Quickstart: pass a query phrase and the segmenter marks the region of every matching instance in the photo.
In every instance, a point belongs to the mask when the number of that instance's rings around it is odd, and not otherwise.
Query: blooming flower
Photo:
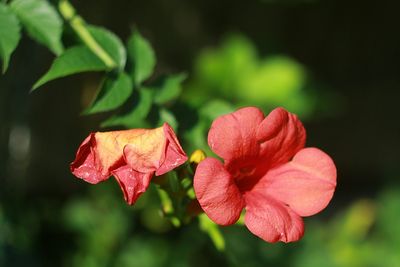
[[[250,231],[267,242],[290,242],[299,240],[305,232],[302,217],[316,214],[326,207],[332,197],[336,184],[336,168],[331,158],[322,151],[316,148],[304,148],[306,136],[305,130],[302,124],[295,115],[288,112],[282,108],[275,109],[266,118],[258,108],[252,107],[246,107],[227,115],[221,116],[214,121],[208,135],[208,142],[212,150],[223,159],[224,163],[214,158],[207,158],[198,165],[194,179],[194,189],[199,202],[202,208],[212,221],[221,225],[229,225],[235,223],[239,218],[243,209],[245,209],[245,224]]]
[[[175,134],[171,127],[166,122],[163,126],[155,129],[135,129],[120,131],[103,132],[91,133],[83,142],[78,149],[75,160],[70,165],[71,172],[76,176],[92,184],[96,184],[107,179],[112,175],[116,178],[124,194],[124,198],[128,204],[132,205],[143,192],[145,192],[153,175],[161,175],[184,163],[188,158],[179,143]]]

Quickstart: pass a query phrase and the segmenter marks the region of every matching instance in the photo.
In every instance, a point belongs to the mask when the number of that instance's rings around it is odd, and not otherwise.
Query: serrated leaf
[[[81,72],[92,71],[98,71],[107,70],[107,66],[95,55],[85,46],[76,46],[66,50],[58,57],[54,60],[50,68],[47,73],[38,80],[34,85],[32,90],[36,89],[40,86],[52,80],[62,77]]]
[[[156,91],[155,95],[154,102],[158,104],[164,104],[174,100],[180,95],[182,89],[181,84],[185,79],[186,79],[187,75],[182,73],[180,74],[163,77],[157,84],[156,87]]]
[[[40,43],[48,47],[53,52],[58,56],[63,50],[63,46],[61,42],[61,38],[63,27],[62,20],[54,8],[47,1],[41,0],[14,0],[10,6],[21,22],[31,37]]]
[[[139,98],[137,99],[137,103],[132,110],[125,114],[121,115],[117,115],[113,116],[102,123],[100,127],[123,126],[129,128],[140,127],[144,127],[145,123],[144,119],[146,118],[150,111],[152,106],[153,94],[151,90],[144,88],[139,89]]]
[[[9,7],[1,3],[0,4],[0,26],[1,24],[0,31],[0,56],[3,62],[2,72],[4,73],[8,66],[10,56],[17,46],[20,39],[20,27],[19,22],[17,18],[13,12],[9,8]]]
[[[110,31],[104,28],[90,25],[92,26],[88,26],[88,29],[92,36],[105,51],[115,62],[118,66],[121,71],[125,66],[127,57],[125,48],[119,37]]]
[[[107,77],[101,86],[100,90],[92,104],[92,105],[83,112],[85,114],[91,114],[101,112],[109,111],[117,108],[120,106],[128,99],[132,92],[133,88],[132,82],[130,78],[126,73],[122,72],[116,77]]]
[[[135,85],[139,85],[145,80],[150,77],[153,72],[156,62],[155,54],[149,42],[142,36],[138,30],[135,30],[130,37],[127,44],[128,52],[128,58],[132,64],[132,68],[130,72],[131,77],[134,81]]]

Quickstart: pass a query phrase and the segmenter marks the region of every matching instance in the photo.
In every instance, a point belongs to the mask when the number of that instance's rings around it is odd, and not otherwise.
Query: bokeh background
[[[156,50],[158,74],[184,72],[188,74],[181,97],[172,110],[179,124],[179,135],[187,152],[206,145],[205,135],[212,120],[218,115],[246,105],[258,105],[267,113],[276,106],[283,106],[301,116],[308,133],[307,145],[321,148],[332,156],[338,167],[338,187],[332,202],[322,213],[306,219],[306,235],[300,242],[289,244],[267,244],[251,234],[241,225],[221,228],[227,245],[224,252],[217,251],[208,236],[199,230],[197,220],[177,230],[159,215],[157,198],[151,188],[133,208],[126,205],[117,184],[112,179],[94,187],[75,178],[68,170],[79,144],[89,132],[97,130],[105,115],[81,116],[81,111],[90,101],[100,81],[100,75],[95,73],[83,74],[53,81],[39,91],[29,94],[30,87],[48,68],[52,60],[50,52],[25,36],[13,55],[9,70],[0,79],[0,266],[275,266],[377,266],[400,267],[400,126],[398,113],[400,48],[398,8],[393,1],[259,0],[242,1],[212,0],[156,0],[140,1],[118,0],[71,1],[79,12],[88,22],[106,27],[126,41],[133,27],[138,27]]]

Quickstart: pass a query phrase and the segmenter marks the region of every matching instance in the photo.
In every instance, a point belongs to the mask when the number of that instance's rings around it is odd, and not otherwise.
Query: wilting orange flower
[[[188,159],[180,144],[172,128],[165,122],[163,126],[155,129],[135,129],[119,131],[101,132],[91,133],[83,142],[78,149],[75,160],[70,165],[71,172],[76,176],[92,184],[96,184],[107,179],[112,175],[116,178],[124,194],[125,199],[128,204],[132,205],[142,193],[146,191],[153,175],[161,175],[177,167],[182,164]]]

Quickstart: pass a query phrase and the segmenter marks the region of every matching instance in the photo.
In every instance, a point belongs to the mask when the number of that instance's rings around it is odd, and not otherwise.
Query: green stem
[[[171,222],[175,227],[179,227],[181,224],[180,220],[174,215],[174,207],[172,202],[167,192],[162,189],[158,187],[157,188],[157,192],[161,201],[163,212],[167,215],[168,215]]]
[[[59,10],[64,19],[69,22],[71,27],[80,38],[87,47],[96,55],[100,58],[109,69],[114,69],[117,65],[113,59],[110,56],[99,44],[93,37],[88,30],[84,21],[81,17],[77,15],[75,10],[73,6],[66,0],[61,0],[59,3]]]

